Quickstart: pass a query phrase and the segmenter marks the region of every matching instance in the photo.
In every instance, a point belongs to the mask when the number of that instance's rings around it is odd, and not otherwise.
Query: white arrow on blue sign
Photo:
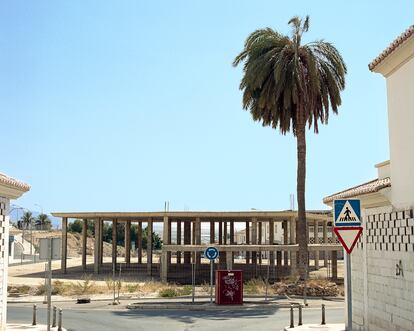
[[[344,226],[345,227],[361,226],[361,215],[360,200],[354,199],[347,200],[334,200],[334,214],[335,226],[338,227]]]
[[[209,247],[205,250],[204,255],[204,256],[210,260],[214,260],[219,257],[219,252],[217,248],[215,247]]]

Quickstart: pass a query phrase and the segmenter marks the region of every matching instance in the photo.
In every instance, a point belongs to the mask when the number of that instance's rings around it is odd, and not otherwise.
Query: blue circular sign
[[[205,257],[209,259],[210,260],[214,260],[219,256],[219,252],[217,248],[215,247],[208,247],[205,251],[204,253]]]

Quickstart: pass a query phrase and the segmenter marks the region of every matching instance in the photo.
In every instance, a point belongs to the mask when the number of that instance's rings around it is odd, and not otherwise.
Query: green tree
[[[288,23],[292,28],[292,33],[289,37],[269,28],[257,30],[248,36],[242,51],[235,59],[232,65],[236,66],[243,62],[243,77],[240,84],[240,88],[243,92],[243,106],[245,110],[249,110],[254,121],[259,121],[264,126],[270,126],[274,129],[279,129],[283,135],[291,131],[296,138],[297,144],[297,191],[298,213],[297,239],[299,246],[299,274],[301,279],[305,279],[308,268],[308,255],[306,221],[305,190],[306,168],[306,127],[313,128],[314,132],[318,134],[318,123],[327,124],[330,108],[336,114],[341,103],[340,93],[345,87],[346,66],[338,51],[331,43],[321,40],[303,44],[301,35],[309,30],[309,16],[303,20],[298,17],[293,17]]]
[[[83,224],[83,221],[77,219],[68,224],[68,232],[75,233],[82,233]]]

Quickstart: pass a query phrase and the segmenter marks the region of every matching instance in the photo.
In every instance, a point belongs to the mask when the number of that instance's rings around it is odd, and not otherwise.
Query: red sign
[[[342,245],[345,249],[348,254],[351,254],[352,251],[362,233],[363,228],[361,227],[345,227],[342,226],[338,227],[334,227],[334,231]]]
[[[216,270],[216,293],[215,300],[216,304],[221,305],[239,305],[243,304],[243,279],[241,270]]]

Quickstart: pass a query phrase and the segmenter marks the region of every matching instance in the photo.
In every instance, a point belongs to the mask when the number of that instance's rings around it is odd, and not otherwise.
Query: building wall
[[[353,314],[353,329],[357,331],[414,331],[414,219],[412,210],[391,212],[389,207],[380,208],[365,210],[363,220],[364,232],[352,254],[352,292]]]
[[[397,209],[413,208],[414,206],[414,175],[414,153],[412,153],[412,143],[414,140],[414,131],[411,124],[414,123],[414,95],[413,91],[414,81],[414,58],[411,58],[388,76],[387,77],[387,83],[388,115],[391,168],[392,191],[391,195],[392,203]]]
[[[8,215],[9,205],[9,200],[0,196],[0,326],[0,330],[4,331],[6,327],[6,323],[7,289],[8,249],[8,245],[9,219]]]

